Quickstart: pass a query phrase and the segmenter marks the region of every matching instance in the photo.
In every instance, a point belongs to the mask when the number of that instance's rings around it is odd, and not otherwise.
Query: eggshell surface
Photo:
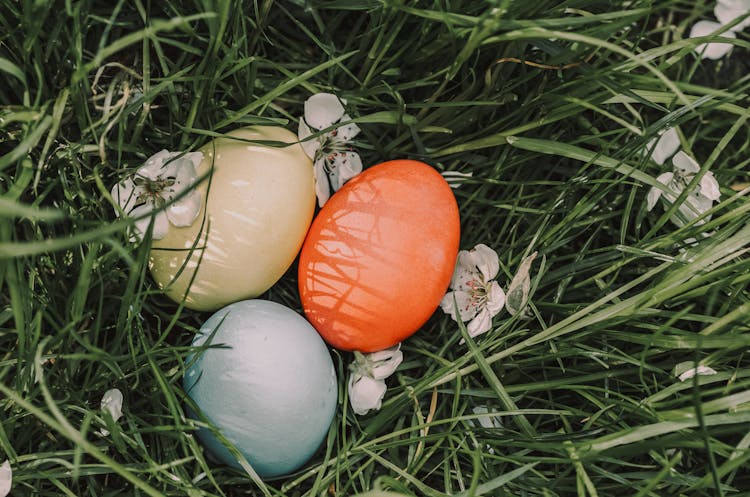
[[[272,286],[287,270],[297,255],[311,222],[315,204],[313,164],[291,132],[281,127],[258,126],[241,128],[211,142],[200,149],[204,157],[197,170],[199,178],[209,174],[211,178],[198,186],[197,190],[201,195],[203,205],[196,221],[189,227],[170,226],[166,237],[153,241],[149,261],[152,277],[169,297],[179,303],[184,298],[186,307],[198,310],[215,310],[229,303],[258,296]],[[241,140],[258,140],[291,143],[286,147],[274,147]]]
[[[269,478],[284,475],[297,469],[310,459],[326,435],[334,415],[337,401],[337,382],[334,368],[328,349],[318,334],[303,317],[285,306],[265,300],[247,300],[232,304],[219,310],[206,321],[193,341],[193,345],[207,347],[186,360],[189,365],[184,377],[184,388],[202,412],[220,431],[225,438],[237,447],[262,478]],[[211,431],[202,428],[198,433],[199,438],[213,456],[228,465],[241,468],[236,459]]]
[[[373,166],[348,182],[330,198],[313,221],[301,251],[298,272],[301,301],[307,318],[327,342],[339,349],[366,352],[382,350],[402,341],[418,330],[437,308],[451,280],[459,247],[460,227],[458,208],[451,188],[439,173],[425,163],[409,160],[395,160]]]

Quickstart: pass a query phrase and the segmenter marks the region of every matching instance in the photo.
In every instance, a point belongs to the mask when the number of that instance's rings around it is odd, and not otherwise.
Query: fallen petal
[[[4,497],[8,495],[10,491],[12,484],[12,469],[8,460],[5,460],[0,467],[0,497]]]
[[[308,157],[315,159],[317,151],[320,149],[320,139],[305,139],[313,135],[313,133],[309,126],[304,121],[304,119],[299,119],[298,136],[301,146]]]
[[[363,376],[357,373],[352,373],[348,385],[349,398],[351,406],[354,412],[359,415],[365,415],[371,410],[379,410],[382,404],[382,400],[385,394],[387,388],[383,380],[376,380],[367,376]]]
[[[719,200],[720,196],[720,189],[719,185],[712,172],[707,171],[701,179],[700,182],[700,194],[709,199],[713,201]]]
[[[333,168],[331,174],[331,185],[334,191],[338,191],[346,182],[357,175],[362,171],[363,167],[361,159],[357,153],[353,152],[339,152],[334,155],[333,161]]]
[[[476,315],[466,326],[469,336],[474,337],[478,336],[490,330],[492,323],[492,317],[487,309],[483,307]]]
[[[355,123],[351,122],[351,123],[343,125],[337,128],[336,131],[338,137],[341,141],[348,142],[352,140],[361,130]],[[343,122],[350,121],[351,117],[345,113],[340,120]]]
[[[750,0],[719,0],[714,8],[714,15],[722,25],[729,24],[739,17],[750,14]],[[731,29],[734,31],[741,31],[750,25],[750,16]]]
[[[477,406],[472,409],[472,413],[479,415],[487,415],[478,418],[477,420],[482,428],[488,429],[499,428],[503,427],[500,416],[496,415],[488,415],[490,412],[486,406]]]
[[[499,257],[496,251],[484,244],[479,244],[469,251],[469,256],[471,259],[473,264],[483,277],[483,282],[488,282],[496,276],[499,270]]]
[[[121,391],[115,388],[106,391],[102,398],[100,408],[104,411],[109,413],[114,421],[117,421],[122,415],[123,395]]]
[[[674,173],[680,172],[684,176],[698,173],[700,170],[700,166],[697,161],[688,155],[683,151],[679,151],[672,159]]]
[[[169,205],[166,209],[166,215],[171,224],[177,227],[186,227],[192,225],[198,216],[202,205],[200,194],[194,191],[182,199]]]
[[[486,307],[492,317],[498,314],[503,308],[506,302],[506,295],[500,286],[496,281],[492,281],[487,292],[487,298]]]
[[[515,315],[525,309],[527,303],[530,290],[530,267],[537,255],[536,251],[522,261],[517,272],[510,283],[507,293],[505,307],[511,315]]]
[[[701,44],[695,47],[695,51],[702,56],[700,57],[715,60],[721,58],[731,51],[734,46],[730,43],[722,43],[712,42]],[[708,36],[721,29],[724,25],[711,21],[699,21],[694,25],[689,34],[689,38]],[[716,36],[731,39],[737,38],[733,31],[726,31]]]
[[[342,118],[345,112],[344,105],[347,101],[339,99],[336,95],[329,93],[317,93],[308,98],[304,105],[304,114],[306,123],[312,128],[318,131],[331,126]]]
[[[325,159],[321,157],[314,162],[315,184],[315,189],[319,207],[322,207],[330,197],[330,188],[328,176],[325,170]]]
[[[699,365],[695,366],[693,362],[689,361],[677,365],[674,372],[678,379],[683,382],[697,375],[714,375],[718,373],[714,369],[707,366]]]
[[[445,171],[441,173],[451,188],[456,189],[458,188],[474,175],[472,172],[465,173],[457,171]]]
[[[647,145],[647,150],[651,150],[651,157],[653,161],[660,165],[661,165],[670,157],[676,153],[680,146],[680,141],[676,128],[669,128],[661,134],[654,146],[653,140]]]
[[[135,208],[138,195],[141,193],[141,189],[136,186],[132,178],[126,178],[126,179],[118,183],[112,188],[111,193],[114,200],[121,208],[124,213],[128,214]],[[119,217],[120,213],[116,208],[114,213]]]

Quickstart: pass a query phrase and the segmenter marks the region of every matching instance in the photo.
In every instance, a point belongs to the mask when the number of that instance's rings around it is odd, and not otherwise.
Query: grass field
[[[750,326],[748,191],[750,156],[750,29],[738,31],[733,52],[717,60],[701,59],[687,33],[698,20],[713,19],[714,3],[685,0],[451,1],[304,0],[119,2],[2,0],[0,9],[0,461],[8,460],[13,471],[12,496],[348,496],[374,489],[420,496],[750,496]],[[393,158],[419,159],[439,169],[473,174],[455,192],[461,214],[461,249],[487,244],[500,254],[499,284],[506,289],[523,258],[536,250],[527,314],[497,314],[491,330],[473,340],[440,310],[402,346],[405,360],[391,378],[381,411],[357,417],[347,405],[346,384],[351,353],[331,351],[339,376],[339,407],[323,447],[298,474],[266,483],[208,461],[194,435],[196,423],[186,418],[182,378],[193,335],[210,313],[187,310],[163,296],[146,269],[148,246],[128,242],[128,221],[116,218],[109,188],[158,150],[195,150],[216,135],[249,124],[277,124],[296,132],[305,100],[317,92],[333,92],[348,100],[350,113],[362,130],[354,142],[366,167]],[[672,163],[656,164],[643,149],[666,128],[677,128],[682,149],[702,167],[681,197],[647,210],[647,194]],[[669,219],[709,170],[720,186],[721,197],[708,212],[679,228]],[[301,310],[294,267],[263,297]],[[103,393],[117,387],[124,393],[123,417],[115,423],[99,409]],[[681,381],[677,375],[697,364],[716,372]]]

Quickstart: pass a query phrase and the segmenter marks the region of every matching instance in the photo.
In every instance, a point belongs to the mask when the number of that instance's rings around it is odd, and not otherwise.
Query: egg
[[[371,167],[347,183],[328,200],[314,220],[301,250],[298,269],[298,280],[300,295],[306,317],[328,343],[339,349],[371,352],[385,349],[402,341],[418,330],[437,308],[450,283],[458,252],[460,232],[459,212],[453,192],[442,176],[430,166],[414,160],[395,160]]]
[[[212,141],[199,150],[205,155],[197,170],[198,176],[211,175],[197,189],[202,199],[202,207],[195,222],[189,227],[170,226],[167,236],[153,242],[148,264],[155,282],[171,298],[179,303],[184,299],[185,306],[197,310],[215,310],[229,303],[258,296],[272,286],[288,269],[297,255],[311,222],[315,206],[314,175],[311,161],[290,131],[280,127],[260,126],[240,128]],[[290,143],[286,148],[248,142],[248,140]]]
[[[270,478],[288,474],[302,466],[316,451],[327,433],[335,412],[337,401],[337,379],[328,348],[310,324],[299,314],[280,304],[264,300],[248,300],[230,304],[215,313],[203,324],[192,345],[202,349],[186,359],[188,366],[184,376],[183,386],[203,414],[217,427],[223,437],[236,446],[261,477]],[[209,429],[201,429],[197,435],[213,457],[230,466],[241,468],[236,458]]]

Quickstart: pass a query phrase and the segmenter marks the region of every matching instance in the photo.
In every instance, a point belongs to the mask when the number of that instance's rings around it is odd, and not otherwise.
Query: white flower
[[[106,391],[102,398],[100,405],[100,409],[105,412],[108,412],[112,418],[114,422],[117,422],[122,416],[123,395],[121,391],[115,388]],[[109,430],[102,429],[101,434],[105,436],[109,435]]]
[[[363,415],[372,410],[379,410],[387,388],[384,380],[393,373],[403,360],[403,354],[400,350],[400,343],[385,350],[365,354],[355,351],[355,360],[350,366],[351,372],[348,384],[349,400],[354,412],[359,415]]]
[[[113,198],[128,217],[147,216],[135,221],[135,238],[142,239],[153,217],[153,239],[160,239],[166,236],[170,224],[179,227],[190,226],[198,216],[201,206],[201,196],[194,189],[175,202],[174,199],[193,186],[197,179],[196,170],[204,155],[200,152],[185,153],[162,150],[149,158],[135,174],[116,184],[111,193]],[[162,207],[169,204],[165,209],[150,217],[146,215]],[[116,210],[118,217],[121,211]]]
[[[647,143],[646,150],[651,152],[651,157],[653,161],[660,165],[675,154],[678,150],[680,146],[680,142],[679,137],[675,128],[668,128],[670,129],[659,131],[659,138],[654,138]]]
[[[0,497],[4,497],[8,495],[10,491],[12,484],[12,469],[8,460],[5,460],[0,467]]]
[[[298,136],[302,147],[308,156],[313,159],[316,182],[316,194],[321,208],[330,197],[330,190],[338,191],[344,183],[362,171],[362,163],[358,154],[353,152],[349,143],[361,130],[355,123],[341,125],[312,139],[307,139],[312,135],[339,123],[352,120],[345,112],[346,101],[331,93],[319,93],[311,96],[304,104],[304,116],[299,122]]]
[[[505,294],[497,282],[493,280],[499,271],[499,257],[494,250],[483,244],[479,244],[473,249],[468,251],[464,250],[459,252],[455,270],[450,285],[451,291],[444,296],[440,304],[442,309],[456,321],[460,318],[463,322],[470,321],[467,326],[467,330],[470,336],[475,337],[491,329],[492,318],[500,312],[505,304]]]
[[[698,163],[681,150],[672,159],[673,171],[661,174],[656,179],[671,191],[665,193],[661,188],[653,187],[649,191],[647,197],[647,210],[651,211],[660,198],[668,205],[674,203],[678,196],[693,179],[700,170]],[[697,186],[686,198],[677,211],[670,219],[674,224],[680,227],[697,218],[712,208],[714,201],[718,200],[720,196],[719,185],[712,172],[707,171],[701,178]],[[704,224],[711,217],[705,217],[695,224]]]
[[[714,8],[714,14],[720,23],[723,25],[729,24],[736,19],[750,13],[750,0],[719,0]],[[750,25],[750,17],[748,17],[732,28],[733,31],[741,31]]]
[[[722,43],[713,42],[701,44],[695,47],[695,51],[700,54],[702,58],[706,58],[714,60],[721,58],[730,52],[733,47],[732,43]],[[689,38],[708,36],[722,28],[722,24],[716,22],[703,20],[696,23],[690,31]],[[733,39],[737,37],[733,31],[726,31],[717,36],[721,37]]]

